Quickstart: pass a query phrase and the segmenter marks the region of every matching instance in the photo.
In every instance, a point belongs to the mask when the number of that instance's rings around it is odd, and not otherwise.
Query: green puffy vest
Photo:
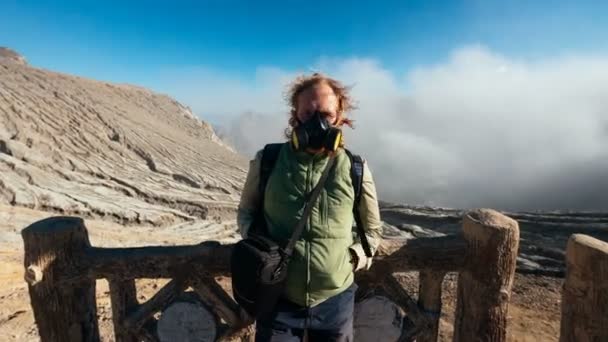
[[[296,244],[292,258],[288,267],[288,274],[285,295],[290,301],[303,306],[313,306],[343,291],[352,284],[354,275],[350,257],[349,247],[353,244],[353,236],[352,232],[353,220],[354,191],[350,174],[351,163],[344,149],[338,149],[336,163],[328,178],[316,204],[313,209],[306,228]],[[274,240],[280,243],[286,243],[291,236],[292,231],[302,214],[306,196],[316,186],[329,158],[323,154],[315,155],[304,152],[295,152],[289,144],[285,144],[280,151],[277,161],[266,186],[264,205],[264,211],[269,233]]]

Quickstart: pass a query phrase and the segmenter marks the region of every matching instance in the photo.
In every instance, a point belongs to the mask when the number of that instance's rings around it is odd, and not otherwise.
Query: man
[[[268,235],[275,241],[283,243],[289,240],[294,227],[301,216],[301,210],[310,192],[318,182],[331,154],[335,157],[335,164],[308,221],[307,228],[297,242],[289,264],[285,290],[271,317],[257,321],[256,341],[303,341],[305,333],[310,341],[353,341],[353,319],[355,290],[354,271],[370,267],[371,263],[358,239],[353,238],[353,208],[356,202],[351,173],[351,160],[344,148],[341,129],[345,125],[352,127],[352,121],[346,117],[346,112],[353,108],[347,88],[335,80],[318,73],[296,79],[289,91],[290,118],[286,136],[291,141],[282,146],[264,192],[264,208],[259,208],[262,195],[258,188],[262,155],[261,150],[251,162],[238,210],[238,223],[241,234],[245,237],[250,229],[259,209],[263,210]],[[358,210],[365,233],[373,254],[380,241],[381,225],[375,186],[369,168],[365,162]]]

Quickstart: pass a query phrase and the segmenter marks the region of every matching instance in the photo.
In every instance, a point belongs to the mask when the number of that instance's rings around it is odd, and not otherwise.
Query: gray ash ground
[[[565,253],[567,242],[572,234],[586,234],[604,241],[608,241],[608,212],[502,212],[506,215],[518,221],[520,229],[520,242],[517,269],[517,273],[563,277],[565,273]],[[460,234],[462,229],[462,218],[467,211],[454,209],[401,205],[382,202],[381,207],[382,220],[386,223],[385,230],[385,235],[409,235],[413,237],[428,237],[446,234]]]

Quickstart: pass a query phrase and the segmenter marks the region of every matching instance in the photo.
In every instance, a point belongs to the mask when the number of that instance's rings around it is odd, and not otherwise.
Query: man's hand
[[[358,264],[358,256],[355,251],[349,248],[350,258],[350,262],[353,268],[353,271],[355,271]]]

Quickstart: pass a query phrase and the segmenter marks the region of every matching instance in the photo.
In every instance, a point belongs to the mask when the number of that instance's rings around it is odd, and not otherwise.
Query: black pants
[[[267,319],[256,321],[256,342],[290,342],[303,341],[304,332],[307,331],[308,342],[353,342],[353,326],[354,300],[357,287],[355,283],[341,293],[330,298],[314,307],[309,308],[303,307],[283,299],[279,301],[274,313]]]

